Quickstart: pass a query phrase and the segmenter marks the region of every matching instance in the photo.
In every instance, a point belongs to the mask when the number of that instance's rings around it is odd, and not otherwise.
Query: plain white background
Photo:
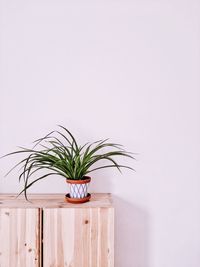
[[[4,154],[13,150],[18,146],[30,146],[33,140],[40,137],[55,128],[57,124],[63,124],[71,130],[80,142],[93,141],[109,137],[112,141],[124,144],[128,150],[139,153],[135,162],[125,161],[136,169],[136,173],[125,170],[121,176],[116,170],[105,170],[94,173],[91,190],[95,192],[110,192],[114,194],[116,206],[116,240],[115,267],[200,267],[200,196],[199,192],[200,180],[200,104],[200,2],[196,0],[167,0],[163,1],[147,0],[70,1],[58,0],[0,0],[0,153]],[[4,174],[17,162],[18,157],[0,160],[0,192],[18,192],[23,186],[18,184],[17,171],[3,179]],[[31,192],[66,192],[67,188],[64,180],[58,176],[36,184]]]

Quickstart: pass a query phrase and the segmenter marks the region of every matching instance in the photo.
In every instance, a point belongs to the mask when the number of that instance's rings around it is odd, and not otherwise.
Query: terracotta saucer
[[[91,196],[92,195],[88,193],[88,195],[86,197],[82,198],[71,198],[69,193],[65,195],[65,200],[70,203],[76,204],[85,203],[83,202],[88,202],[90,200]]]

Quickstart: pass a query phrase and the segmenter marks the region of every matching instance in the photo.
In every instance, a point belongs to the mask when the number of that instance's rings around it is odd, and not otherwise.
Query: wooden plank
[[[4,208],[0,208],[0,267],[40,267],[39,250],[40,250],[39,229],[39,209],[22,209]]]
[[[106,208],[95,207],[90,208],[46,209],[43,210],[43,267],[114,267],[114,210],[112,207]]]
[[[106,207],[110,207],[112,206],[112,202],[111,195],[107,193],[93,193],[90,201],[82,204],[71,204],[66,202],[64,194],[30,194],[29,197],[30,202],[26,201],[23,195],[16,198],[16,195],[10,194],[0,194],[0,208],[54,208],[89,208]]]

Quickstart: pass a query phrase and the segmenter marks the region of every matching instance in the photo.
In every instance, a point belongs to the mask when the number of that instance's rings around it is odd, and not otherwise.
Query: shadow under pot
[[[91,197],[91,196],[88,192],[89,182],[90,184],[91,178],[87,176],[86,176],[81,180],[70,179],[66,179],[67,184],[68,182],[69,187],[69,191],[70,193],[65,196],[66,200],[71,203],[77,204],[87,202]]]

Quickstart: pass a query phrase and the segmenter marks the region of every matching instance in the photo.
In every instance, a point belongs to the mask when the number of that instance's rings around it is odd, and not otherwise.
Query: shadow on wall
[[[139,207],[133,205],[116,196],[113,196],[115,208],[115,267],[149,267],[149,216],[147,212]]]

